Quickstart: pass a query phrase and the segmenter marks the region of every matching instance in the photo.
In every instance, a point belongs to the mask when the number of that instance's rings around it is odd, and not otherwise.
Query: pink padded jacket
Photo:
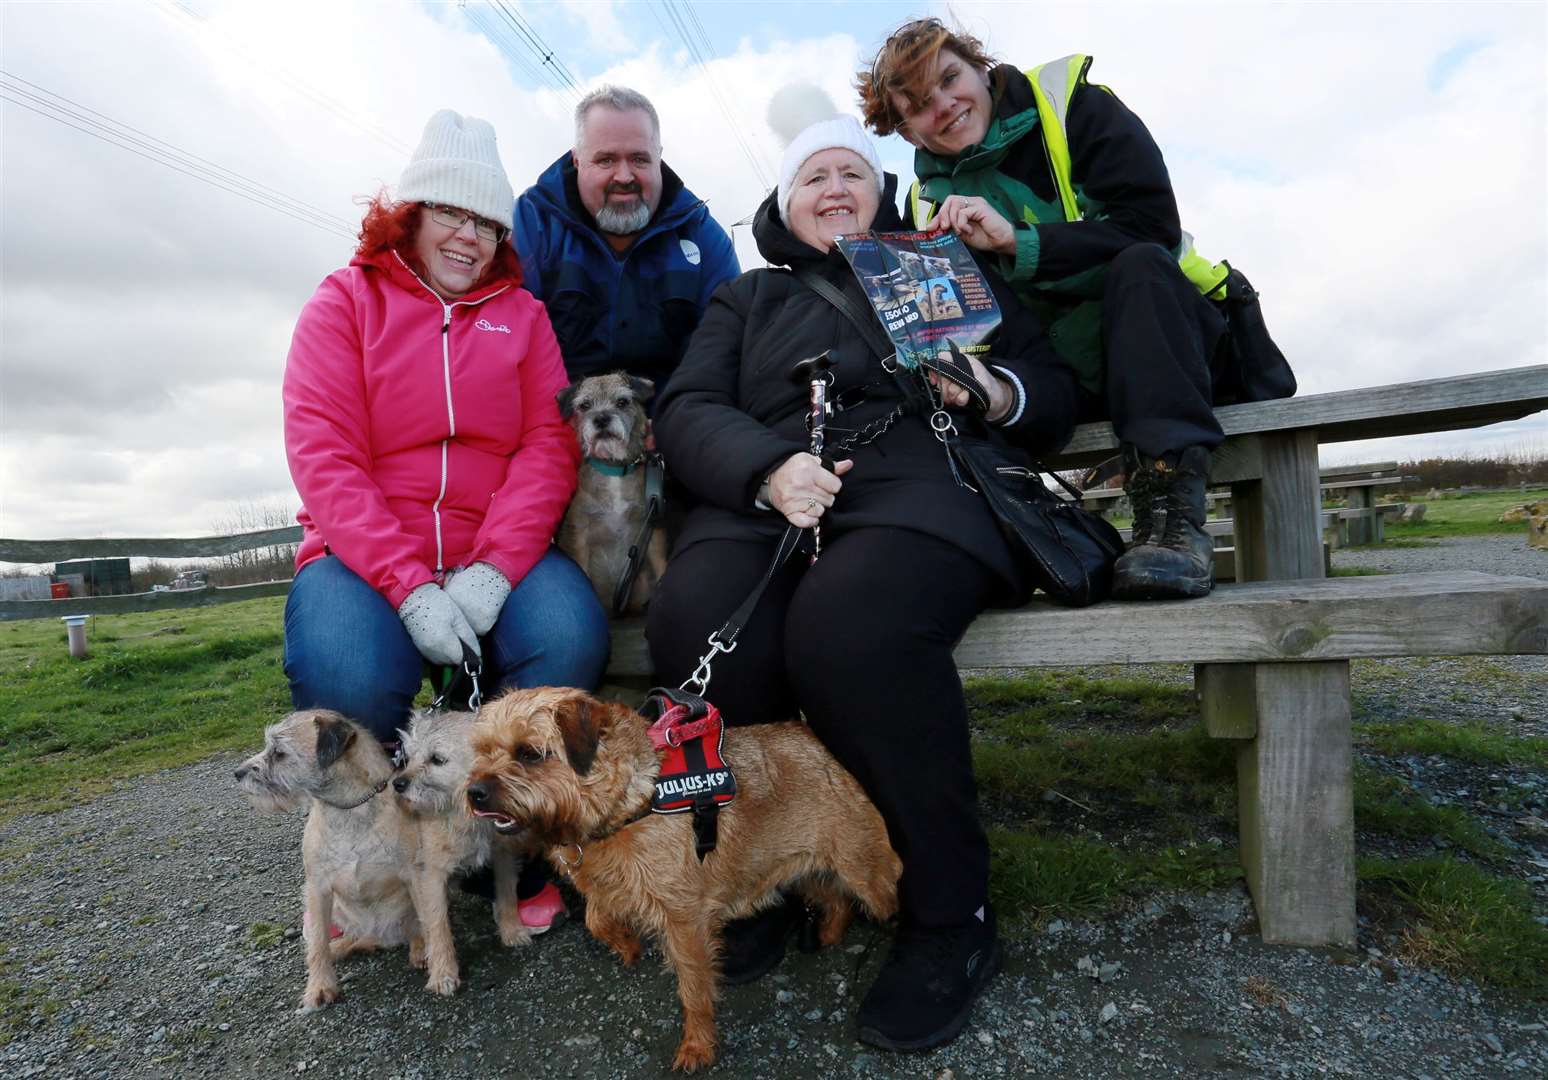
[[[295,569],[332,552],[397,607],[414,588],[458,567],[486,560],[517,584],[546,551],[576,486],[579,451],[574,435],[559,415],[555,396],[567,380],[546,309],[525,290],[506,280],[485,286],[452,303],[443,303],[395,253],[373,259],[356,259],[324,280],[300,315],[288,356],[283,387],[285,444],[290,471],[304,506],[297,518],[305,529]]]

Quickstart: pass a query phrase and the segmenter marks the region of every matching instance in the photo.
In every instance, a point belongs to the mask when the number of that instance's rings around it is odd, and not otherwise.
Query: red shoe
[[[553,883],[549,881],[534,897],[518,899],[518,912],[522,922],[534,935],[545,932],[569,914],[559,890]]]
[[[329,927],[329,933],[330,939],[337,939],[343,936],[343,930],[335,923],[330,922]],[[310,926],[310,919],[309,912],[303,912],[302,934],[305,935]]]

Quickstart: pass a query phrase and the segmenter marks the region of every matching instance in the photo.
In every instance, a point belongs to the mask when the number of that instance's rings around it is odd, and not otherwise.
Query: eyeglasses
[[[425,202],[423,206],[430,211],[432,218],[437,222],[450,228],[461,228],[471,217],[478,237],[500,243],[509,232],[509,227],[462,209],[435,203]]]

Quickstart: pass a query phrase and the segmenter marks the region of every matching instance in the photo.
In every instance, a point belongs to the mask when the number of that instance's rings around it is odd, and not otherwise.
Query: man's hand
[[[797,528],[808,528],[816,525],[827,508],[832,506],[836,496],[842,487],[841,477],[854,466],[852,459],[836,462],[832,473],[823,468],[820,459],[808,452],[794,454],[769,476],[769,504]]]
[[[926,232],[953,231],[971,248],[1013,257],[1016,249],[1015,229],[1010,223],[982,197],[953,194],[945,199],[925,227]]]

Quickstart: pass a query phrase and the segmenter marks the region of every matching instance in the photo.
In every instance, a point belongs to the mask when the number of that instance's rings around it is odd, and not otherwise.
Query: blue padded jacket
[[[664,163],[662,199],[653,218],[626,253],[613,252],[579,199],[574,163],[568,151],[515,201],[512,240],[522,261],[523,284],[547,307],[571,380],[617,368],[655,381],[660,388],[679,362],[715,287],[741,273],[729,235]]]

